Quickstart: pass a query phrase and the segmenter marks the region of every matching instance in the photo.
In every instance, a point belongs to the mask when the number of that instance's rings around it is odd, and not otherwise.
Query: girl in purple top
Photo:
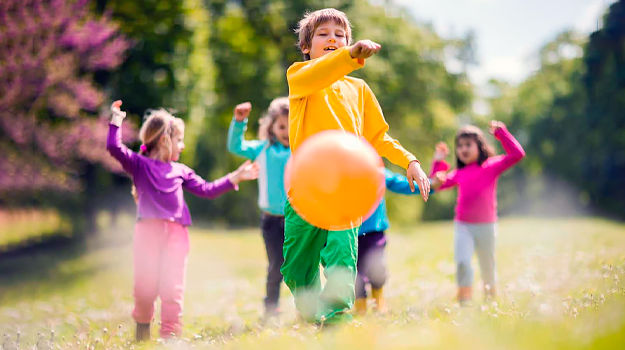
[[[145,121],[140,131],[141,146],[139,154],[129,150],[121,141],[121,124],[127,113],[120,111],[121,101],[115,101],[111,107],[112,114],[107,141],[107,149],[111,155],[119,161],[124,169],[132,178],[134,183],[133,194],[137,203],[137,219],[134,238],[134,295],[135,303],[132,315],[137,324],[136,337],[138,341],[150,339],[150,324],[153,317],[156,298],[161,297],[161,324],[160,337],[167,338],[174,334],[180,335],[182,310],[187,260],[189,245],[187,226],[191,225],[191,217],[183,196],[183,189],[201,197],[214,198],[232,189],[238,189],[238,182],[256,179],[258,175],[258,166],[247,161],[235,171],[219,179],[209,183],[196,174],[193,170],[177,161],[184,148],[184,122],[162,109],[153,111]]]

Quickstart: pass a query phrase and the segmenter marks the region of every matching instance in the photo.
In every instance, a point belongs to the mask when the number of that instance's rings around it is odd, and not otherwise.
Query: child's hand
[[[370,40],[360,40],[350,47],[349,52],[351,57],[358,59],[364,59],[368,58],[377,53],[381,50],[381,45],[378,44]]]
[[[111,108],[112,117],[111,118],[111,123],[119,127],[122,124],[123,120],[126,116],[126,112],[121,111],[120,108],[122,104],[122,100],[117,100],[112,103]]]
[[[430,188],[430,183],[428,178],[417,161],[411,161],[407,169],[407,178],[411,189],[414,193],[414,188],[413,181],[416,181],[418,185],[421,192],[422,198],[427,202],[429,196]]]
[[[257,163],[253,163],[249,160],[244,163],[235,171],[230,174],[230,181],[236,186],[242,181],[247,181],[257,179],[259,174],[259,167]]]
[[[503,122],[494,120],[489,123],[489,129],[490,133],[494,135],[497,130],[505,128],[505,124]]]
[[[240,122],[245,120],[249,115],[252,108],[252,106],[250,102],[246,102],[237,105],[234,110],[234,116],[236,121]]]
[[[431,180],[431,187],[435,190],[439,189],[446,181],[446,175],[444,171],[438,171],[440,172],[436,172]]]
[[[436,145],[433,159],[436,161],[440,161],[446,158],[449,154],[449,149],[446,143],[444,142],[440,142]]]

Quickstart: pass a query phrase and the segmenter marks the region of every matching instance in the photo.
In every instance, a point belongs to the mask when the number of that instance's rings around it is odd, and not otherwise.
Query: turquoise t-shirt
[[[229,127],[227,146],[229,151],[234,154],[256,161],[259,165],[260,170],[258,181],[259,194],[258,199],[258,204],[260,209],[274,215],[284,215],[284,210],[286,199],[286,192],[284,186],[284,169],[291,154],[290,148],[283,146],[279,141],[272,144],[267,140],[263,141],[259,140],[245,140],[245,132],[247,128],[247,119],[241,123],[233,119]]]

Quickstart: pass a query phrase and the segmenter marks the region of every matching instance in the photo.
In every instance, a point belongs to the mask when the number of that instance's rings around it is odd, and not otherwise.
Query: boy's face
[[[309,55],[311,59],[318,58],[331,52],[347,45],[346,29],[333,21],[329,21],[318,26],[313,35],[310,48],[304,48],[302,52]]]

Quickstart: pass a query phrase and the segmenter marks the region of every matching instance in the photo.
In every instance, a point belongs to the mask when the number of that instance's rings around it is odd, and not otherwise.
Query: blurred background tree
[[[94,78],[98,73],[117,69],[124,61],[126,52],[131,45],[109,16],[96,16],[89,11],[88,1],[53,1],[33,0],[29,1],[3,1],[0,8],[0,147],[2,154],[0,161],[0,203],[6,206],[34,205],[56,207],[72,222],[76,232],[94,232],[97,207],[97,192],[102,166],[108,171],[121,171],[102,147],[105,141],[107,126],[106,116],[97,117],[101,106],[107,99],[106,94]],[[129,123],[124,130],[125,140],[131,141],[134,133]]]

